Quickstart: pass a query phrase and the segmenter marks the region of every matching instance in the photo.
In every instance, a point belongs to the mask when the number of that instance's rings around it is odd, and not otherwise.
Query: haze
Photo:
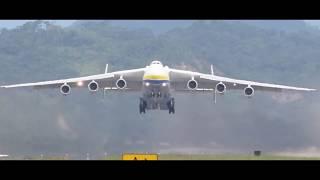
[[[224,96],[219,96],[217,104],[213,104],[213,94],[193,95],[176,95],[176,114],[172,116],[165,112],[153,111],[141,116],[138,111],[139,94],[109,93],[103,98],[102,91],[92,96],[86,89],[73,91],[70,96],[64,97],[56,90],[31,91],[30,89],[0,90],[0,153],[13,155],[66,154],[82,155],[88,153],[98,156],[104,153],[141,152],[181,152],[185,153],[226,152],[249,153],[256,149],[267,152],[286,153],[311,152],[317,154],[320,146],[319,135],[320,124],[318,111],[320,103],[318,93],[288,94],[257,93],[252,99],[245,98],[242,91],[227,91]],[[19,22],[7,21],[0,21],[2,29],[0,35],[0,81],[2,85],[87,75],[104,72],[104,67],[107,62],[111,71],[144,66],[155,58],[170,66],[210,73],[210,64],[214,64],[216,73],[230,77],[306,87],[320,88],[319,70],[320,66],[320,30],[307,21],[239,21],[170,21],[94,21],[69,21],[65,23],[61,21],[27,21],[19,20]]]

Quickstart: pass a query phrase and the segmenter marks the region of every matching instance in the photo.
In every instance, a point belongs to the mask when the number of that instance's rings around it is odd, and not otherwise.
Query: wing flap
[[[111,78],[115,76],[112,74],[100,74],[98,75],[88,76],[84,77],[74,78],[65,79],[49,81],[45,81],[33,83],[27,83],[11,85],[1,86],[1,88],[9,88],[28,87],[33,87],[40,88],[45,86],[48,87],[57,87],[65,83],[69,84],[71,86],[76,86],[76,84],[81,82],[82,85],[80,86],[86,85],[90,82],[87,81],[97,80],[95,81],[102,81],[100,80]]]
[[[305,91],[316,91],[316,89],[312,89],[306,88],[297,87],[282,85],[266,83],[254,82],[255,81],[240,80],[223,77],[219,76],[205,75],[201,75],[200,78],[214,81],[219,82],[227,83],[231,89],[242,89],[248,86],[250,86],[257,90],[276,91],[286,90]]]
[[[245,87],[250,86],[254,88],[255,90],[264,91],[280,92],[284,90],[291,91],[316,91],[316,89],[313,89],[298,87],[282,85],[267,83],[263,83],[251,81],[234,79],[220,76],[218,76],[211,74],[205,74],[197,72],[187,71],[184,70],[170,69],[170,77],[173,81],[173,86],[171,87],[177,91],[183,91],[188,90],[187,87],[187,82],[192,78],[194,78],[198,83],[198,88],[201,89],[214,89],[216,85],[220,82],[222,82],[226,85],[227,89],[236,90],[243,90]]]
[[[88,84],[93,80],[97,82],[101,88],[108,87],[114,87],[115,85],[116,80],[120,78],[121,77],[125,79],[127,83],[128,88],[133,89],[137,89],[135,90],[141,89],[142,79],[144,68],[139,68],[141,69],[135,69],[120,71],[116,71],[111,73],[107,73],[88,76],[73,78],[56,80],[31,83],[26,83],[0,86],[2,88],[12,88],[27,87],[31,87],[36,89],[49,88],[57,88],[66,83],[72,87],[87,87]]]

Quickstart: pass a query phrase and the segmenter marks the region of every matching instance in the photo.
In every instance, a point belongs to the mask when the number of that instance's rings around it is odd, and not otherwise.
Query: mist
[[[105,153],[144,152],[169,153],[235,153],[248,154],[258,149],[264,152],[287,154],[306,154],[317,155],[320,147],[319,132],[320,125],[319,116],[320,99],[318,93],[298,93],[286,92],[280,93],[256,92],[254,97],[248,98],[243,95],[243,91],[228,91],[223,95],[219,95],[214,105],[213,94],[208,93],[198,94],[174,94],[176,105],[176,113],[171,115],[166,111],[149,111],[145,114],[139,114],[138,105],[141,93],[123,92],[106,92],[105,97],[102,91],[92,94],[86,89],[73,89],[70,95],[62,96],[58,89],[35,90],[26,88],[24,89],[0,89],[0,153],[12,155],[69,155],[79,157],[89,153],[93,156],[101,156]],[[245,22],[212,21],[183,23],[180,27],[175,27],[155,36],[149,24],[144,28],[139,29],[143,22],[133,29],[116,26],[109,22],[99,22],[81,21],[70,27],[64,27],[48,23],[48,29],[38,32],[34,31],[42,21],[28,22],[20,28],[3,31],[0,36],[1,85],[73,77],[103,72],[105,63],[109,63],[111,70],[127,69],[143,67],[154,59],[159,59],[166,65],[210,73],[209,65],[214,64],[216,74],[236,78],[311,88],[320,88],[318,75],[320,64],[318,60],[320,31],[310,30],[304,26],[296,31],[285,32],[281,30],[266,28]]]

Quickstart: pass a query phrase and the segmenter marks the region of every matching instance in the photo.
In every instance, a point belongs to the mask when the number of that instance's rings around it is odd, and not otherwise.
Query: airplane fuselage
[[[172,99],[170,91],[170,81],[169,72],[168,68],[163,66],[160,62],[154,61],[149,67],[148,65],[144,74],[143,79],[142,100],[146,103],[146,107],[145,108],[149,110],[152,109],[168,110],[170,107],[169,102],[170,104],[171,98]]]

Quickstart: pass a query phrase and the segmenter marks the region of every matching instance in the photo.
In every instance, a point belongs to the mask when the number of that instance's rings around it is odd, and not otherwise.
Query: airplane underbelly
[[[167,104],[170,100],[171,96],[170,91],[170,81],[166,80],[144,80],[143,93],[143,99],[147,102],[147,106],[146,109],[157,109],[166,110],[168,109],[168,105]]]

